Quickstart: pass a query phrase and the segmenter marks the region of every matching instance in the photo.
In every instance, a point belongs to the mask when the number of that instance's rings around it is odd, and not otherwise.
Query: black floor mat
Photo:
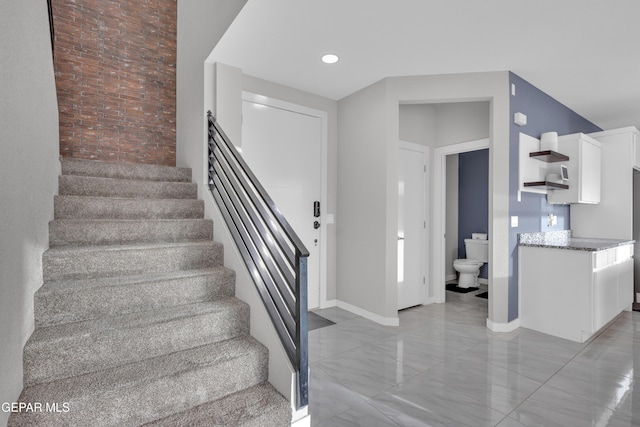
[[[312,312],[308,312],[308,331],[309,331],[336,324],[332,321]]]
[[[488,299],[488,292],[482,292],[484,293],[480,293],[474,296],[481,298]]]
[[[455,292],[460,293],[467,293],[469,292],[476,291],[480,288],[476,287],[460,288],[455,283],[451,283],[446,285],[446,290]]]

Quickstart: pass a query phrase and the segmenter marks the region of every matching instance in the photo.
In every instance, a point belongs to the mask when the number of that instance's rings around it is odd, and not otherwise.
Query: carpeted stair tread
[[[291,417],[291,411],[289,403],[268,383],[264,383],[238,392],[215,401],[206,403],[190,410],[161,419],[144,425],[144,427],[203,427],[226,426],[261,427],[280,427],[289,425]]]
[[[201,241],[197,242],[163,243],[153,243],[121,245],[87,246],[74,246],[50,248],[43,253],[43,276],[45,283],[53,280],[74,279],[131,275],[156,272],[166,272],[174,270],[189,270],[219,266],[223,264],[223,247],[219,242],[211,241]]]
[[[60,195],[54,197],[54,219],[144,219],[165,218],[172,219],[189,218],[196,219],[204,217],[204,201],[199,199],[159,199],[137,198],[100,197],[86,196]]]
[[[65,413],[30,413],[12,414],[8,427],[40,425],[55,426],[86,426],[141,425],[175,413],[179,413],[244,389],[263,383],[267,378],[267,349],[248,335],[213,344],[209,344],[88,374],[28,387],[22,393],[19,401],[32,402],[69,402],[69,411]]]
[[[24,350],[24,378],[27,385],[35,384],[87,373],[132,362],[139,359],[162,355],[208,343],[221,341],[249,333],[249,309],[247,304],[233,297],[214,301],[192,304],[99,319],[40,328],[36,329],[26,344]]]
[[[286,426],[292,421],[290,403],[268,384],[268,353],[265,347],[249,336],[250,320],[249,306],[235,297],[235,272],[224,267],[224,247],[213,239],[213,222],[204,218],[204,200],[197,200],[197,184],[191,183],[191,169],[161,166],[117,163],[63,158],[58,193],[54,198],[54,220],[50,222],[50,247],[42,256],[43,285],[34,295],[35,329],[23,349],[23,390],[19,402],[57,404],[62,412],[39,411],[10,414],[8,426],[82,426],[199,425]]]
[[[235,272],[230,269],[220,266],[211,268],[127,276],[73,280],[64,280],[48,282],[36,292],[34,298],[36,327],[40,327],[100,318],[100,317],[117,315],[206,301],[233,296],[235,289]]]
[[[195,183],[183,182],[166,182],[139,180],[128,180],[124,182],[120,179],[82,176],[68,175],[59,176],[59,195],[93,196],[131,198],[174,199],[197,199],[197,186]]]
[[[50,247],[77,245],[100,245],[154,242],[174,242],[204,240],[211,240],[213,236],[213,221],[206,219],[152,219],[142,220],[120,219],[62,219],[49,222]]]
[[[68,158],[64,156],[61,161],[63,175],[72,175],[89,176],[124,179],[166,181],[183,182],[191,182],[192,173],[190,168],[181,168],[159,165],[132,163],[125,163]]]

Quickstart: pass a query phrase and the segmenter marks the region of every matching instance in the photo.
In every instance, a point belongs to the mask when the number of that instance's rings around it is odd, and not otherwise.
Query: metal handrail
[[[300,409],[308,405],[307,273],[307,260],[309,253],[302,242],[215,119],[212,112],[208,110],[208,155],[209,161],[208,186],[219,207],[286,352],[296,372],[297,382],[296,408]]]
[[[55,35],[54,28],[54,22],[53,15],[52,0],[47,0],[47,5],[49,22],[50,36],[51,41],[52,55],[55,55],[54,48]]]

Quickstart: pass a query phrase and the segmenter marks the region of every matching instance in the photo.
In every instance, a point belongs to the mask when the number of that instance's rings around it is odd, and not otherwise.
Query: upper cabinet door
[[[599,203],[601,195],[601,146],[597,141],[585,139],[581,139],[580,144],[579,163],[579,175],[578,179],[579,187],[578,203]]]

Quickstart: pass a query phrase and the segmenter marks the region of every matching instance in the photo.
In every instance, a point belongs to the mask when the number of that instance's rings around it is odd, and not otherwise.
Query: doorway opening
[[[447,209],[446,186],[447,156],[477,151],[490,149],[491,121],[491,102],[487,100],[443,100],[439,102],[415,102],[399,103],[399,126],[400,140],[413,142],[426,146],[430,151],[431,160],[427,169],[427,175],[430,183],[428,199],[429,205],[427,226],[429,230],[428,244],[428,253],[426,262],[426,304],[437,303],[444,303],[446,299],[446,267],[452,266],[454,260],[460,258],[455,245],[455,256],[450,249],[451,254],[447,257],[446,243]],[[485,211],[487,218],[483,226],[479,226],[468,232],[485,232],[490,240],[491,227],[491,214],[487,207]],[[487,171],[485,181],[489,192],[488,179],[491,171]],[[489,196],[486,196],[485,206],[489,207]],[[487,246],[490,254],[491,244],[489,239]],[[487,278],[491,276],[483,274]]]
[[[485,149],[446,155],[446,223],[445,244],[446,250],[445,271],[446,287],[445,298],[446,302],[453,300],[486,307],[488,298],[488,243],[489,151]]]
[[[434,236],[442,236],[434,239],[433,276],[435,302],[445,303],[447,298],[447,284],[459,279],[459,274],[453,267],[454,260],[463,259],[466,254],[464,247],[464,240],[474,237],[481,239],[486,235],[488,249],[491,243],[488,220],[488,152],[490,145],[490,140],[487,138],[478,140],[436,148],[434,155],[434,224]],[[485,183],[474,182],[471,189],[461,189],[459,167],[461,155],[473,157],[465,160],[466,169],[468,162],[479,163],[486,157],[486,164],[476,170],[476,175],[461,179],[478,181],[484,175]],[[479,284],[488,286],[488,267],[486,263],[479,271]],[[486,189],[484,193],[469,195],[469,191],[477,191],[478,184]],[[474,201],[478,202],[478,197],[487,199],[476,208],[473,207]],[[466,198],[460,207],[460,195]],[[480,292],[468,292],[474,296]],[[481,236],[472,236],[473,232]],[[461,215],[463,216],[462,225],[460,219]],[[463,294],[464,290],[456,293]],[[480,287],[485,292],[484,286]]]

